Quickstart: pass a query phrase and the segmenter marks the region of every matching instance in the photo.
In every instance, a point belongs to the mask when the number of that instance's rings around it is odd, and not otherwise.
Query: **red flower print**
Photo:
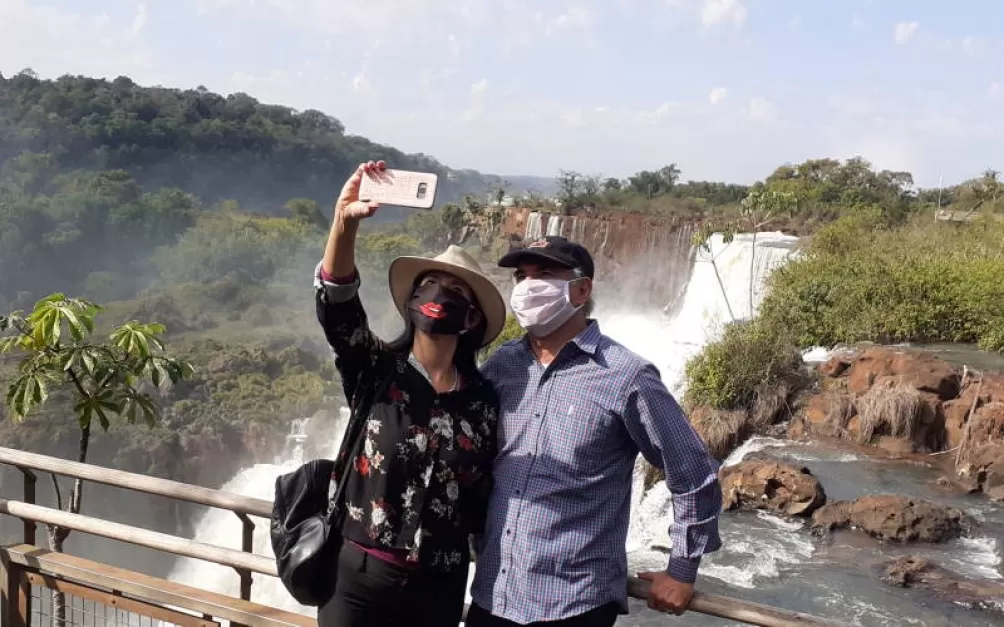
[[[404,399],[404,393],[399,389],[395,383],[391,383],[388,389],[388,393],[389,397],[393,402],[398,403],[402,402]]]
[[[370,465],[368,457],[362,456],[357,457],[355,465],[357,472],[362,476],[368,476],[370,471]]]
[[[465,435],[460,435],[457,439],[458,443],[462,450],[469,451],[473,450],[473,444],[470,438]]]

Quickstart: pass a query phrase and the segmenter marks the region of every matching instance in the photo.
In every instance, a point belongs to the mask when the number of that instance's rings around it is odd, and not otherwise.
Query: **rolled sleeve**
[[[314,274],[314,288],[320,290],[324,290],[327,301],[333,303],[344,303],[350,301],[357,295],[360,284],[360,278],[358,272],[354,272],[348,277],[331,279],[325,277],[322,267],[323,261],[317,264]]]
[[[316,314],[325,336],[335,355],[335,365],[341,379],[346,400],[352,407],[354,403],[356,391],[361,389],[359,384],[372,376],[377,365],[387,352],[385,345],[370,330],[367,317],[359,296],[360,277],[356,271],[348,284],[324,280],[321,264],[317,265],[314,278]]]
[[[627,392],[625,424],[632,438],[647,461],[665,472],[667,486],[672,494],[674,518],[669,530],[672,546],[667,572],[676,579],[687,582],[694,582],[703,555],[717,550],[721,547],[718,525],[722,504],[722,496],[718,478],[719,465],[687,420],[682,409],[662,382],[657,369],[649,363],[638,372]]]

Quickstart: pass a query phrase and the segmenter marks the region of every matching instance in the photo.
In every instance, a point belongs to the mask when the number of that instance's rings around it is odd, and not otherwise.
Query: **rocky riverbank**
[[[804,388],[794,397],[788,422],[773,426],[772,433],[797,442],[817,442],[889,464],[890,470],[899,464],[937,469],[934,489],[969,495],[973,503],[1004,503],[1004,374],[959,367],[924,351],[901,347],[870,346],[837,352],[813,368],[815,383]],[[750,456],[740,463],[723,468],[721,478],[726,510],[757,510],[792,520],[804,519],[806,532],[824,538],[835,533],[852,533],[862,538],[854,542],[872,542],[877,555],[887,542],[902,546],[943,544],[955,538],[987,535],[976,518],[961,509],[902,494],[875,491],[851,500],[829,500],[823,480],[817,478],[809,464],[799,465],[773,457],[769,450]],[[892,586],[922,588],[950,601],[969,607],[1004,613],[1004,586],[998,581],[972,580],[922,556],[910,555],[888,562],[872,575]]]

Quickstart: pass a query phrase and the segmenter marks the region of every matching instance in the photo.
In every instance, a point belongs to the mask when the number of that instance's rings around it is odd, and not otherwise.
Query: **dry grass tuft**
[[[859,442],[865,444],[871,442],[875,435],[886,434],[907,439],[912,438],[921,419],[924,407],[924,400],[917,390],[903,386],[887,388],[874,388],[858,400],[858,410],[861,420]]]
[[[827,394],[825,423],[842,437],[846,434],[849,421],[857,412],[854,398],[848,394],[831,392]]]
[[[697,433],[707,445],[711,454],[719,461],[723,460],[740,444],[750,435],[750,422],[747,412],[743,410],[719,410],[707,408],[701,408],[701,410],[693,413],[691,417],[692,424]]]
[[[762,384],[756,388],[752,410],[749,417],[752,431],[757,432],[774,424],[777,418],[788,405],[788,399],[793,387],[787,381],[782,380],[773,385],[766,385]]]

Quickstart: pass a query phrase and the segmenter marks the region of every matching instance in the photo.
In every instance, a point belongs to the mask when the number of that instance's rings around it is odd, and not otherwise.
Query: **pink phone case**
[[[381,204],[401,206],[422,209],[430,209],[434,206],[437,189],[438,178],[437,174],[388,169],[372,176],[364,174],[360,188],[359,199],[366,201],[374,201]]]

